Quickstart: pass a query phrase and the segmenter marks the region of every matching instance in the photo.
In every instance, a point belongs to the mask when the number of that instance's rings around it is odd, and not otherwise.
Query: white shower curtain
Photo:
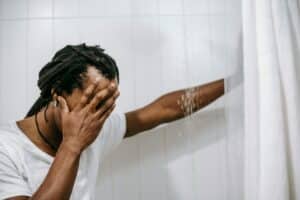
[[[299,60],[300,54],[300,12],[299,1],[295,0],[243,0],[243,7],[244,74],[245,111],[245,154],[244,171],[245,175],[244,194],[245,200],[300,200],[300,76],[300,64]]]

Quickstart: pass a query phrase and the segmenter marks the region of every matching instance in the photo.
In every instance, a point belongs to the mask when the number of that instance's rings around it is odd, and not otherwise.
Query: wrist
[[[78,142],[70,140],[63,140],[60,146],[60,150],[61,149],[65,151],[67,151],[75,155],[78,155],[79,156],[83,150],[79,144]]]

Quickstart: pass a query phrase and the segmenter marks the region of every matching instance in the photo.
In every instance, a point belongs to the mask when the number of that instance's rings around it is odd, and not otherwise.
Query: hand
[[[87,88],[84,93],[79,103],[75,107],[71,112],[65,100],[62,96],[58,96],[57,99],[59,103],[59,107],[61,115],[61,119],[62,133],[63,137],[62,144],[66,144],[71,146],[76,152],[81,152],[95,140],[100,132],[105,121],[111,113],[115,107],[115,100],[119,95],[119,91],[114,87],[107,87],[99,91],[96,91],[97,87],[98,83],[94,83]],[[100,102],[101,106],[99,107]],[[95,90],[97,93],[95,94]]]

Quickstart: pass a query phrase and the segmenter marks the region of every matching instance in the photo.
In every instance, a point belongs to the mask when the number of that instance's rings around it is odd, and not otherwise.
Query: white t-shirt
[[[10,197],[22,195],[31,196],[38,188],[45,178],[52,163],[54,158],[41,150],[31,142],[27,136],[20,130],[15,122],[10,122],[7,125],[0,129],[0,199],[5,199]],[[101,162],[106,154],[109,152],[121,142],[126,132],[126,120],[124,114],[112,113],[108,119],[105,122],[99,135],[91,145],[83,151],[80,158],[80,162],[75,182],[70,199],[73,200],[89,200],[100,199],[96,197],[96,184]]]

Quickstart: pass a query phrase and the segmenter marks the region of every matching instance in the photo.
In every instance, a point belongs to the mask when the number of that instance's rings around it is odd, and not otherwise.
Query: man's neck
[[[61,142],[62,136],[58,128],[57,127],[55,120],[54,109],[52,106],[49,106],[47,110],[44,107],[37,115],[37,122],[40,129],[41,134],[43,134],[50,143],[57,149],[59,146]]]
[[[57,149],[61,143],[62,137],[61,133],[57,127],[55,120],[54,113],[54,108],[50,105],[46,111],[44,107],[40,112],[37,113],[37,121],[40,131],[52,145],[53,146]],[[20,128],[27,136],[32,142],[42,150],[51,155],[54,156],[56,152],[56,150],[52,149],[49,144],[47,144],[39,134],[38,131],[35,121],[35,116],[31,116],[31,117],[26,118],[17,122],[17,123]],[[46,115],[47,121],[45,118]]]

